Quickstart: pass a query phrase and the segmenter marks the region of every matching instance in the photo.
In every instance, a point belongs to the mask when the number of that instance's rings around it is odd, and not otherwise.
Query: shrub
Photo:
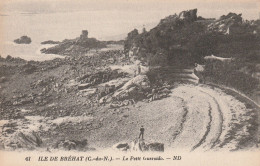
[[[210,79],[216,83],[225,85],[229,87],[232,87],[247,94],[251,93],[257,89],[260,81],[250,75],[239,71],[240,66],[242,65],[240,63],[236,61],[231,63],[228,63],[217,61],[214,62],[210,62],[206,63],[205,70],[203,74],[205,78],[206,77]]]

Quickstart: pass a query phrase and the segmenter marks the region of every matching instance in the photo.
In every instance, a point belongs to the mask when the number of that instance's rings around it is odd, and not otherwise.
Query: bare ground
[[[135,104],[116,108],[109,108],[109,105],[100,105],[92,101],[95,99],[82,95],[87,92],[81,92],[74,86],[78,84],[78,78],[85,74],[90,72],[95,73],[97,69],[92,63],[86,65],[89,59],[73,59],[58,61],[57,64],[51,62],[47,65],[43,64],[38,64],[37,71],[30,74],[25,74],[20,64],[6,63],[1,63],[2,69],[7,66],[8,71],[4,72],[7,81],[1,82],[1,119],[2,133],[6,133],[0,136],[1,144],[7,144],[14,139],[15,140],[17,132],[27,132],[34,131],[38,132],[44,143],[43,148],[49,147],[53,147],[59,140],[70,139],[78,140],[87,139],[90,146],[99,150],[108,149],[118,142],[124,142],[131,141],[139,136],[139,127],[144,124],[145,132],[144,138],[146,142],[159,142],[164,143],[166,150],[207,151],[229,151],[258,149],[259,139],[259,107],[236,92],[232,90],[228,91],[222,88],[208,85],[178,84],[172,89],[169,97],[149,102],[140,101]],[[130,75],[124,79],[129,79],[133,73],[131,68],[135,67],[130,65],[131,67],[124,66],[122,70]],[[99,60],[94,60],[97,66],[105,63]],[[6,123],[9,125],[8,132],[4,131]],[[109,64],[105,64],[100,70],[104,70]],[[113,64],[116,69],[122,64]],[[49,70],[50,64],[55,66]],[[98,84],[104,84],[104,81]],[[82,70],[75,70],[74,68]]]

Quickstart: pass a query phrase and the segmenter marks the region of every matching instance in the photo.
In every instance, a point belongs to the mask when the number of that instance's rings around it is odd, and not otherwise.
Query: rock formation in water
[[[18,44],[30,44],[32,41],[30,37],[26,36],[22,36],[19,38],[14,40],[15,43]]]

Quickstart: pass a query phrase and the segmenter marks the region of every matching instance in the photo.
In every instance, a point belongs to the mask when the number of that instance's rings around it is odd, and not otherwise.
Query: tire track
[[[188,151],[192,151],[196,150],[200,147],[205,150],[215,149],[213,148],[216,147],[219,143],[220,139],[223,134],[224,116],[223,118],[222,107],[222,101],[220,101],[216,98],[209,92],[212,92],[207,90],[213,90],[211,89],[205,89],[205,91],[203,87],[194,87],[195,89],[190,93],[186,92],[190,89],[184,89],[178,93],[183,93],[182,91],[189,93],[187,94],[189,95],[184,95],[185,99],[188,99],[187,101],[185,100],[185,105],[184,110],[185,112],[182,117],[181,123],[179,127],[179,130],[174,132],[173,138],[173,142],[171,142],[176,144],[177,140],[181,142],[182,136],[184,132],[184,131],[192,129],[192,128],[186,128],[184,124],[188,123],[188,119],[190,112],[188,105],[189,103],[196,102],[197,100],[203,103],[203,101],[206,105],[200,108],[200,104],[199,103],[195,104],[196,103],[193,104],[198,105],[194,108],[198,107],[198,111],[204,114],[205,115],[201,115],[206,119],[203,120],[206,120],[203,126],[203,131],[200,132],[200,136],[197,134],[196,138],[190,139],[190,140],[194,142],[191,144],[189,143],[186,145],[190,144],[189,146],[190,150]],[[193,132],[197,130],[197,132],[202,129],[197,129],[193,127]],[[196,97],[198,94],[203,95],[202,98],[200,96]],[[184,138],[186,139],[187,132],[185,132],[185,134]],[[197,99],[193,101],[189,101],[189,99],[195,99]],[[193,124],[189,123],[187,127],[188,127]],[[189,141],[189,139],[188,139],[185,141]],[[194,116],[193,114],[190,116]]]
[[[223,130],[222,127],[223,129],[223,120],[224,122],[223,114],[217,101],[214,97],[211,96],[215,103],[216,103],[220,118],[221,122],[220,120],[220,126],[222,126],[218,129],[220,130],[218,135],[216,139],[213,143],[211,147],[209,148],[212,149],[216,146],[216,145],[218,142]]]
[[[188,108],[187,110],[186,102],[184,102],[184,99],[180,97],[176,96],[174,96],[181,99],[182,103],[184,103],[183,106],[184,110],[184,114],[183,114],[179,129],[179,130],[172,135],[173,138],[172,138],[170,142],[169,140],[170,144],[170,145],[174,143],[175,140],[178,136],[179,135],[182,133],[184,126],[185,121],[186,123],[186,119],[188,112]]]
[[[174,141],[173,148],[190,151],[212,151],[227,150],[231,151],[239,149],[237,147],[243,148],[252,146],[252,140],[250,140],[254,134],[256,128],[253,119],[252,121],[252,116],[256,116],[251,109],[246,111],[247,105],[235,98],[237,96],[230,95],[222,91],[222,89],[216,89],[209,86],[202,86],[184,85],[179,87],[173,92],[178,96],[184,99],[184,101],[181,105],[186,104],[185,109],[183,105],[181,114],[178,118],[178,123],[174,125],[173,132],[169,140],[173,139]]]
[[[212,98],[212,99],[216,105],[217,107],[217,109],[219,113],[220,121],[220,125],[218,134],[216,140],[213,142],[211,147],[209,148],[212,149],[216,146],[216,145],[218,142],[223,130],[222,127],[223,129],[223,120],[224,122],[223,114],[221,110],[220,105],[219,105],[217,100],[212,96],[206,92],[205,92],[201,90],[198,90],[201,92],[205,94],[211,98]]]
[[[188,110],[185,106],[184,109],[185,113],[183,115],[182,120],[180,125],[180,129],[175,133],[173,135],[172,142],[173,144],[178,135],[182,133],[184,126],[185,121],[186,123],[186,117],[188,113]]]
[[[194,146],[193,147],[191,151],[193,151],[204,143],[208,134],[209,134],[211,128],[212,118],[212,113],[211,115],[212,108],[208,102],[209,106],[208,114],[209,118],[209,121],[206,127],[207,129],[201,140],[200,139],[199,143]]]

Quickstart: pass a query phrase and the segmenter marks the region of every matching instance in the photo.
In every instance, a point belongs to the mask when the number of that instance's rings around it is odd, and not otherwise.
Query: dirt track
[[[145,136],[144,138],[146,142],[160,142],[165,144],[165,150],[206,151],[230,151],[242,149],[254,149],[257,145],[257,132],[258,128],[257,119],[257,110],[250,106],[241,102],[234,97],[227,94],[223,91],[219,89],[204,85],[199,86],[188,84],[183,84],[173,89],[170,97],[148,103],[140,102],[135,105],[116,113],[108,112],[104,114],[104,127],[90,133],[89,140],[99,149],[108,148],[119,142],[128,142],[138,137],[140,125],[144,125],[145,129]]]
[[[182,148],[193,151],[194,150],[220,150],[220,148],[227,150],[234,150],[254,146],[255,139],[254,137],[257,126],[254,124],[256,120],[257,110],[248,108],[241,102],[237,100],[233,96],[229,96],[219,89],[206,86],[182,85],[173,90],[173,95],[182,98],[185,105],[184,111],[188,111],[183,118],[182,122],[179,126],[177,134],[173,138],[172,148]]]

